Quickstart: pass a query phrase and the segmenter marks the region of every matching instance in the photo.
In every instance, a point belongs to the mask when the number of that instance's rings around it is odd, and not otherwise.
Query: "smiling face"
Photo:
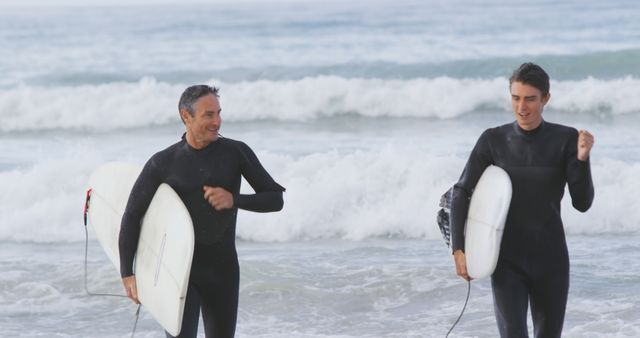
[[[222,122],[221,115],[221,107],[218,99],[214,94],[209,94],[199,98],[193,106],[194,114],[192,117],[186,109],[179,110],[186,128],[186,139],[190,146],[197,149],[201,149],[218,139],[218,134]]]
[[[544,107],[550,98],[550,94],[543,95],[541,91],[535,87],[518,81],[512,83],[510,88],[512,100],[512,106],[518,125],[523,129],[528,131],[536,129],[542,123],[542,112]]]

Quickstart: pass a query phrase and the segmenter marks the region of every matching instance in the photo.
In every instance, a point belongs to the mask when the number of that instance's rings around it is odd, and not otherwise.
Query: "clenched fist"
[[[577,156],[580,161],[585,161],[589,158],[590,152],[593,146],[594,142],[594,138],[592,134],[585,130],[579,130],[577,149],[578,148]]]
[[[220,187],[203,186],[204,194],[204,198],[218,211],[232,208],[234,203],[233,196],[231,193]]]

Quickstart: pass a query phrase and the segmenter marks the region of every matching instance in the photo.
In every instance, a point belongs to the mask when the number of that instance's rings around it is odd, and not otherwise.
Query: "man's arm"
[[[277,183],[269,174],[262,165],[255,154],[250,147],[241,142],[242,166],[241,164],[242,175],[252,187],[256,193],[252,194],[239,194],[234,197],[234,203],[238,208],[250,211],[259,212],[265,212],[280,211],[284,203],[282,194],[286,189]]]
[[[464,241],[464,230],[469,207],[470,199],[477,183],[485,169],[493,162],[489,148],[488,135],[488,130],[481,135],[473,149],[458,182],[454,185],[452,193],[451,210],[451,227],[452,251],[460,250],[464,251],[465,242]]]
[[[239,142],[240,160],[241,175],[247,180],[254,190],[255,194],[233,194],[221,187],[203,186],[204,198],[218,211],[231,208],[235,206],[240,209],[257,212],[267,212],[280,211],[284,205],[282,194],[285,190],[285,188],[276,183],[260,163],[256,155],[246,144]]]
[[[254,194],[243,195],[239,194],[235,196],[223,188],[219,187],[203,186],[204,197],[216,210],[220,211],[225,209],[229,209],[236,205],[242,209],[257,212],[268,212],[281,210],[283,205],[282,192],[280,191],[272,191],[258,192]]]
[[[594,136],[587,131],[579,130],[577,137],[577,142],[568,145],[569,153],[567,156],[567,161],[566,174],[569,190],[574,208],[582,212],[588,211],[594,199],[594,189],[590,167],[590,152],[594,143]]]
[[[160,178],[154,167],[152,157],[146,164],[135,183],[130,194],[125,211],[122,218],[119,239],[120,272],[123,279],[123,284],[128,295],[134,302],[139,303],[133,269],[133,263],[139,239],[142,219],[160,183]]]
[[[461,176],[459,180],[455,185],[452,193],[451,210],[451,230],[452,248],[457,274],[466,280],[470,280],[466,265],[466,259],[464,251],[465,243],[464,233],[466,220],[471,196],[483,172],[493,161],[490,154],[488,139],[488,130],[481,135],[472,151]]]

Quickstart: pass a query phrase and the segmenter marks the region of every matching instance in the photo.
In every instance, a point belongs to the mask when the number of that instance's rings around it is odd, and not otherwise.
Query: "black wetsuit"
[[[464,225],[469,205],[469,199],[485,167],[494,164],[506,170],[512,182],[513,191],[511,203],[503,235],[498,264],[492,276],[494,307],[501,337],[527,337],[527,308],[530,300],[535,337],[560,337],[563,324],[569,285],[569,260],[560,210],[562,197],[567,183],[574,208],[583,212],[591,206],[594,194],[589,161],[578,161],[577,156],[577,142],[578,132],[572,128],[543,121],[541,125],[533,131],[526,131],[520,128],[516,122],[486,130],[477,141],[459,181],[454,187],[451,213],[452,248],[454,252],[459,249],[464,250]]]
[[[122,277],[133,275],[133,263],[140,232],[141,220],[160,183],[167,183],[176,191],[185,204],[192,218],[195,235],[195,245],[182,329],[179,337],[196,337],[200,308],[202,312],[206,336],[210,338],[226,338],[234,336],[237,314],[239,279],[239,269],[235,244],[237,208],[259,212],[279,211],[283,205],[282,193],[285,189],[273,180],[260,163],[251,149],[245,143],[225,138],[220,138],[203,149],[195,149],[188,145],[183,136],[181,141],[154,155],[145,165],[132,190],[122,221],[119,240],[121,272]],[[204,199],[203,185],[223,188],[234,195],[234,204],[232,209],[217,211]],[[247,180],[256,193],[249,195],[240,195],[241,175]]]

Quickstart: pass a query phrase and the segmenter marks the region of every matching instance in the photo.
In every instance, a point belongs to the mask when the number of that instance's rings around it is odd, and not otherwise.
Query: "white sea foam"
[[[602,159],[592,165],[592,175],[594,179],[595,193],[594,201],[590,210],[583,215],[572,208],[568,190],[563,201],[563,214],[566,231],[571,234],[623,233],[628,232],[636,232],[640,230],[640,210],[637,199],[634,197],[640,187],[640,163],[628,163],[611,159]]]
[[[450,254],[440,241],[385,240],[351,241],[329,240],[321,241],[270,244],[239,242],[238,249],[241,268],[240,298],[237,337],[285,338],[428,337],[442,337],[456,318],[465,299],[466,283],[456,276]],[[82,243],[58,244],[5,243],[0,254],[3,273],[0,279],[0,327],[6,337],[31,337],[53,332],[61,336],[104,337],[121,337],[130,335],[136,308],[129,300],[112,297],[89,297],[84,295],[81,262]],[[604,337],[611,338],[634,337],[638,336],[638,277],[633,272],[638,263],[637,236],[577,236],[570,239],[572,260],[571,285],[563,336],[572,338],[585,337]],[[497,335],[489,279],[474,281],[471,285],[471,294],[465,314],[454,331],[456,337],[493,337]],[[95,242],[89,256],[89,288],[94,291],[122,294],[122,286],[116,271]],[[135,337],[157,337],[163,331],[143,306]],[[630,250],[621,257],[618,247],[625,247]],[[608,274],[598,274],[601,269],[610,269]]]
[[[400,80],[354,79],[332,76],[321,76],[288,81],[263,81],[228,83],[212,80],[208,83],[221,87],[221,102],[224,110],[223,118],[228,121],[280,120],[285,121],[307,121],[325,117],[356,115],[368,117],[409,117],[433,119],[449,119],[483,110],[508,111],[509,103],[507,80],[503,78],[487,79],[458,79],[446,77]],[[185,85],[174,85],[146,78],[134,83],[113,83],[72,87],[42,87],[24,86],[0,91],[0,132],[55,129],[86,129],[99,131],[174,123],[178,121],[177,100]],[[640,115],[640,97],[634,94],[640,91],[640,79],[627,77],[613,80],[601,80],[590,78],[580,81],[558,81],[552,83],[552,99],[547,109],[603,117],[627,114]]]
[[[380,151],[362,152],[341,156],[335,153],[316,154],[293,161],[277,177],[287,177],[286,209],[281,213],[268,215],[256,215],[248,213],[241,215],[238,236],[245,239],[275,241],[283,241],[301,238],[341,238],[357,240],[373,237],[395,236],[413,238],[436,238],[440,236],[435,223],[435,215],[440,196],[457,178],[464,164],[464,159],[452,157],[435,157],[423,152],[388,147]],[[637,201],[630,197],[640,188],[637,178],[640,173],[640,165],[606,159],[593,163],[593,175],[596,188],[596,198],[592,207],[587,213],[582,214],[572,208],[568,192],[563,201],[563,212],[565,228],[569,234],[588,234],[636,232],[640,230],[640,211],[637,207]]]
[[[599,114],[640,114],[640,101],[637,94],[640,87],[640,79],[631,76],[618,79],[603,81],[590,77],[584,80],[578,81],[560,81],[552,82],[552,99],[549,105],[550,108],[560,110],[582,112],[589,112]]]
[[[284,211],[268,214],[240,213],[237,233],[239,238],[260,241],[293,241],[301,239],[334,238],[361,240],[372,237],[439,238],[435,217],[440,196],[457,178],[466,160],[455,156],[435,155],[426,150],[404,145],[389,145],[380,149],[349,152],[332,151],[316,153],[296,158],[284,154],[259,153],[261,160],[279,182],[287,188]],[[89,173],[104,160],[80,147],[62,156],[53,156],[34,165],[0,172],[0,185],[5,193],[0,196],[0,240],[47,242],[79,241],[83,239],[82,210]],[[597,197],[592,208],[586,215],[573,211],[567,194],[563,205],[566,231],[572,234],[619,233],[640,231],[640,212],[633,197],[640,186],[637,178],[640,173],[640,164],[602,158],[592,164]],[[245,184],[244,188],[247,193],[251,189]]]
[[[103,130],[169,123],[177,118],[177,100],[181,91],[174,86],[157,82],[151,79],[144,79],[136,83],[113,83],[101,85],[89,85],[74,87],[64,87],[44,88],[23,86],[13,89],[0,92],[0,118],[2,122],[0,130],[10,131],[60,129],[78,129],[87,128],[97,130]]]

